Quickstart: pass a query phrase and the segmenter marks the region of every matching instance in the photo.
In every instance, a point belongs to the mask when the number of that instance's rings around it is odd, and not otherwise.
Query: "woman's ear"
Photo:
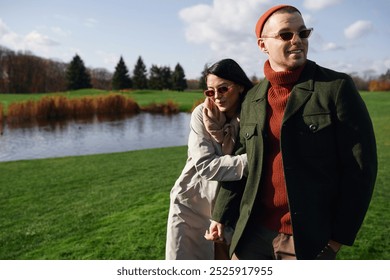
[[[240,85],[239,88],[239,93],[242,94],[243,93],[245,89],[244,86]]]

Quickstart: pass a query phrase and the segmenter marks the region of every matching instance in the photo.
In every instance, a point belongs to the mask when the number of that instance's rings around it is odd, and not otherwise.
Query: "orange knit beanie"
[[[299,10],[298,9],[294,7],[289,5],[281,4],[282,5],[273,6],[262,15],[257,22],[255,29],[255,31],[257,38],[260,38],[263,28],[265,23],[272,14],[281,9],[286,7],[290,7],[295,8],[299,13]]]

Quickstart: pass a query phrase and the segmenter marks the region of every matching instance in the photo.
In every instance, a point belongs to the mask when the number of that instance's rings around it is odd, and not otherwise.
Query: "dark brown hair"
[[[253,83],[249,79],[244,71],[237,62],[232,59],[224,59],[215,63],[208,68],[205,72],[205,79],[207,82],[207,75],[211,74],[215,75],[221,78],[235,83],[244,87],[244,94],[253,87]]]

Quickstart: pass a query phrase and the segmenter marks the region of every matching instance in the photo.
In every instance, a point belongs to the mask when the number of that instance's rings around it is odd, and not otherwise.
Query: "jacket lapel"
[[[255,113],[251,115],[256,118],[250,121],[253,123],[257,123],[261,129],[262,130],[264,130],[265,123],[266,117],[266,108],[267,104],[266,100],[267,92],[269,86],[269,82],[267,81],[263,81],[265,82],[260,83],[251,101],[252,111]]]
[[[313,79],[315,67],[315,62],[308,61],[306,66],[302,73],[297,85],[293,88],[289,98],[287,104],[284,115],[283,122],[284,123],[300,109],[309,99],[314,89],[314,84]]]

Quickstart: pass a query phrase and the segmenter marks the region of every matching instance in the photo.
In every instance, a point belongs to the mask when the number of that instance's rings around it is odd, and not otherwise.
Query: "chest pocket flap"
[[[242,126],[241,127],[240,129],[241,137],[246,139],[247,140],[251,139],[252,137],[257,135],[257,133],[256,124],[246,124]]]
[[[316,133],[331,125],[332,124],[331,117],[330,113],[320,113],[322,114],[318,114],[304,115],[303,118],[305,123],[308,129],[311,133]]]

